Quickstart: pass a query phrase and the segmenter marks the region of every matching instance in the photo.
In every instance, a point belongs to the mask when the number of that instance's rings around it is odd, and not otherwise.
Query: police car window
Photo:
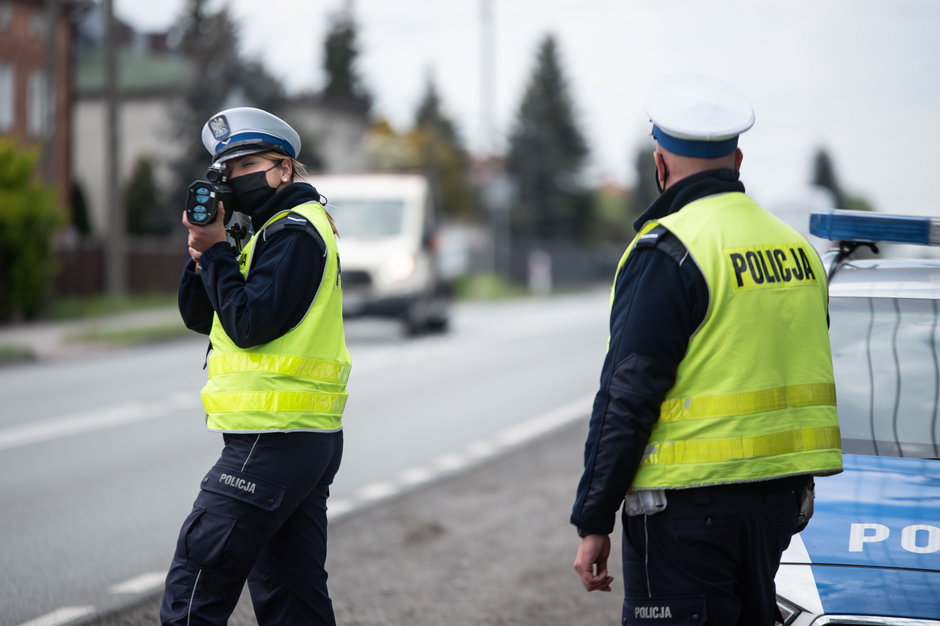
[[[940,458],[940,416],[937,411],[940,394],[940,332],[938,328],[938,302],[934,300],[879,298],[833,298],[830,303],[830,331],[836,380],[839,417],[844,451],[848,453],[925,458]]]
[[[397,235],[403,231],[404,202],[399,200],[344,199],[331,197],[328,206],[342,238],[379,238]]]

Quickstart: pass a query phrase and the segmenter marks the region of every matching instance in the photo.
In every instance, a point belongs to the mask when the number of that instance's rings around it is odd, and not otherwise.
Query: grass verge
[[[463,300],[488,300],[503,299],[521,296],[526,294],[525,290],[513,284],[503,276],[492,274],[474,274],[458,277],[454,283],[454,292],[456,297]]]
[[[35,360],[35,354],[27,347],[16,345],[0,345],[0,367],[6,364],[19,363]]]
[[[81,319],[111,314],[172,306],[176,304],[177,294],[161,294],[144,294],[120,296],[98,296],[87,298],[64,298],[53,301],[50,305],[47,317],[52,320],[62,320]]]
[[[139,328],[100,330],[84,330],[66,336],[66,341],[74,343],[89,343],[94,342],[121,345],[130,345],[142,343],[149,343],[170,340],[187,336],[193,333],[180,324],[168,324],[164,325]]]

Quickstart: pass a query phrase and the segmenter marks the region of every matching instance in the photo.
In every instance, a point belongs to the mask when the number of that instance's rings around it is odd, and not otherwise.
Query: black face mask
[[[664,192],[665,188],[664,184],[660,181],[658,168],[654,167],[654,179],[658,190],[661,195]],[[665,162],[663,162],[663,180],[665,180],[668,175],[666,167]]]
[[[274,165],[267,170],[245,174],[231,179],[227,182],[233,190],[233,209],[249,216],[276,193],[276,189],[269,186],[266,179],[266,173],[278,165]]]

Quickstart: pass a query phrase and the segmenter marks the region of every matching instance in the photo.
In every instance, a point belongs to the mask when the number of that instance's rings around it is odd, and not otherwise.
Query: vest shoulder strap
[[[312,222],[299,213],[292,212],[283,218],[278,220],[264,229],[261,238],[262,242],[266,242],[279,233],[288,230],[298,230],[306,233],[313,237],[317,244],[323,256],[327,255],[327,247],[320,234]]]
[[[685,261],[688,255],[688,251],[686,247],[677,236],[670,232],[668,228],[661,224],[659,224],[643,235],[639,237],[634,248],[640,249],[647,248],[654,248],[666,254],[673,259],[680,265]]]

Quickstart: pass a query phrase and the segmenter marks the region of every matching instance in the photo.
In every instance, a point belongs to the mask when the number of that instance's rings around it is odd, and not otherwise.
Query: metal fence
[[[130,238],[127,256],[127,292],[133,294],[164,293],[174,293],[177,289],[181,271],[189,257],[185,248],[185,239],[156,237]],[[55,297],[84,297],[102,294],[106,290],[105,244],[101,242],[82,242],[57,250],[58,272],[54,282],[53,293]]]

